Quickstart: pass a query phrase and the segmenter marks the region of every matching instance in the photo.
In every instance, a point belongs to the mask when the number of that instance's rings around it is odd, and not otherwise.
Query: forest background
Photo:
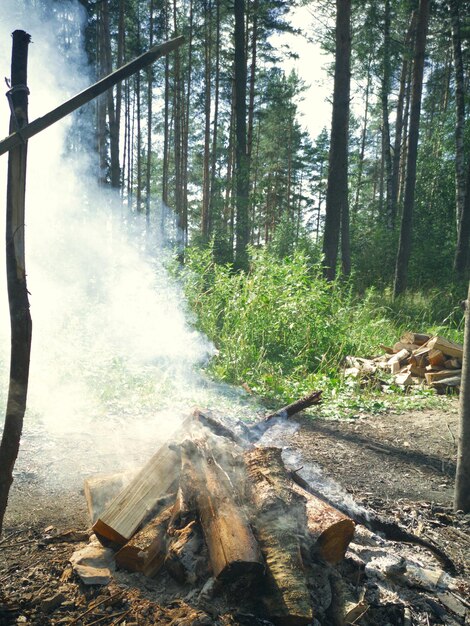
[[[148,247],[157,230],[177,249],[173,270],[182,280],[198,326],[215,342],[218,352],[208,367],[219,378],[245,387],[266,398],[289,401],[318,386],[357,408],[356,390],[343,380],[339,370],[345,354],[371,355],[381,343],[395,343],[402,330],[438,332],[461,341],[464,315],[460,304],[467,291],[470,224],[470,131],[468,121],[470,3],[465,0],[350,1],[216,0],[81,0],[84,21],[71,20],[67,2],[34,1],[46,20],[53,12],[62,24],[56,38],[64,55],[77,38],[84,37],[92,79],[101,77],[157,43],[184,34],[186,44],[160,62],[124,82],[76,114],[67,149],[71,153],[85,149],[93,156],[91,166],[102,186],[118,192],[129,216],[144,216]],[[332,124],[311,138],[299,115],[299,101],[306,96],[313,115],[318,104],[295,72],[285,73],[283,61],[292,53],[276,45],[282,32],[312,38],[334,59],[326,69],[331,80]],[[291,11],[304,5],[313,19],[302,34],[290,24]],[[363,395],[360,406],[380,410],[388,404],[371,393],[368,400]],[[87,122],[93,120],[92,146]]]

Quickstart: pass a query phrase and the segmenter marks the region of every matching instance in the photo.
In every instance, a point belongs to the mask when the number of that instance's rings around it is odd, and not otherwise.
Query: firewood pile
[[[405,623],[405,606],[390,593],[390,602],[378,601],[376,590],[371,593],[357,582],[365,578],[365,564],[359,552],[347,552],[357,530],[370,551],[383,540],[365,528],[357,528],[354,519],[309,487],[297,472],[285,466],[279,448],[256,445],[260,432],[241,425],[239,431],[229,429],[207,412],[196,410],[184,422],[171,441],[162,445],[144,467],[127,482],[122,476],[86,480],[85,493],[95,535],[102,545],[113,549],[116,568],[153,578],[168,575],[183,588],[199,589],[196,600],[207,606],[207,598],[228,597],[231,603],[240,606],[245,621],[214,619],[213,623],[281,625],[293,626],[312,624],[387,624],[392,613],[398,619],[389,623]],[[406,567],[402,562],[399,576],[403,578]]]
[[[462,345],[439,336],[432,336],[418,333],[406,332],[393,347],[381,345],[384,354],[371,359],[366,359],[350,356],[346,357],[345,376],[359,380],[362,386],[374,382],[380,386],[388,385],[389,381],[381,380],[381,375],[385,372],[392,375],[391,383],[405,387],[420,386],[424,385],[434,389],[439,393],[446,393],[454,390],[458,392],[460,388],[463,353]]]

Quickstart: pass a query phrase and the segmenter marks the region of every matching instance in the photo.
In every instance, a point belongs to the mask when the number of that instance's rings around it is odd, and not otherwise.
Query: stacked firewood
[[[315,612],[308,572],[311,564],[337,564],[343,559],[354,534],[355,524],[352,519],[295,482],[291,472],[284,465],[279,448],[258,446],[216,434],[209,428],[205,413],[197,410],[184,423],[172,442],[164,444],[123,489],[119,479],[112,480],[107,498],[115,496],[97,516],[96,506],[103,494],[104,481],[86,480],[85,489],[90,514],[95,518],[93,529],[101,543],[116,550],[115,561],[119,568],[153,577],[164,569],[180,584],[203,585],[210,579],[215,588],[232,588],[247,595],[259,589],[264,605],[263,614],[275,624],[307,625],[311,623]]]
[[[385,354],[369,359],[364,359],[350,356],[346,357],[346,364],[345,375],[358,379],[365,384],[369,380],[380,380],[380,373],[387,372],[392,374],[392,383],[406,387],[414,385],[426,385],[435,389],[439,394],[452,390],[458,391],[460,387],[463,353],[462,345],[439,336],[432,336],[418,333],[406,332],[393,347],[380,345]],[[388,385],[388,380],[383,383]]]

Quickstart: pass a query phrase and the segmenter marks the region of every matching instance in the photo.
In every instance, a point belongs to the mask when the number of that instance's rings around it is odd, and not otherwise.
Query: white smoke
[[[28,407],[24,428],[24,440],[16,469],[32,467],[57,482],[60,473],[65,479],[134,462],[142,463],[160,438],[173,429],[195,404],[224,404],[219,391],[198,373],[198,367],[212,355],[213,345],[191,328],[180,288],[166,274],[163,248],[155,249],[152,262],[145,258],[137,241],[130,241],[122,219],[123,209],[118,199],[95,185],[96,171],[89,178],[85,173],[89,166],[86,155],[68,154],[64,146],[73,119],[72,115],[29,140],[26,219],[26,259],[33,328],[33,336]],[[28,85],[30,90],[29,120],[41,116],[90,83],[80,36],[84,15],[78,2],[44,3],[48,8],[41,11],[35,1],[3,0],[0,21],[0,73],[10,76],[11,32],[20,28],[33,36],[29,51]],[[2,396],[0,411],[4,413],[9,361],[9,325],[3,254],[0,259],[0,385]],[[6,198],[7,155],[0,157],[0,198]],[[6,98],[0,100],[0,122],[8,135],[9,110]],[[70,45],[65,53],[58,46],[58,35],[66,28]],[[232,389],[229,404],[244,398]],[[0,415],[0,432],[4,423]]]

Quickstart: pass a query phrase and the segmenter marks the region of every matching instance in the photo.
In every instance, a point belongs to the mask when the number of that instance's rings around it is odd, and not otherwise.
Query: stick
[[[249,440],[253,443],[260,439],[269,427],[273,420],[277,418],[282,419],[287,419],[293,416],[309,407],[320,403],[322,391],[315,391],[288,405],[266,416],[259,422],[250,427],[248,434]]]
[[[185,37],[181,36],[153,47],[143,54],[110,74],[76,95],[48,113],[20,129],[22,133],[14,132],[0,142],[0,155],[21,144],[26,140],[39,133],[93,99],[105,92],[111,87],[134,74],[141,69],[149,65],[159,58],[167,54],[181,45]]]

